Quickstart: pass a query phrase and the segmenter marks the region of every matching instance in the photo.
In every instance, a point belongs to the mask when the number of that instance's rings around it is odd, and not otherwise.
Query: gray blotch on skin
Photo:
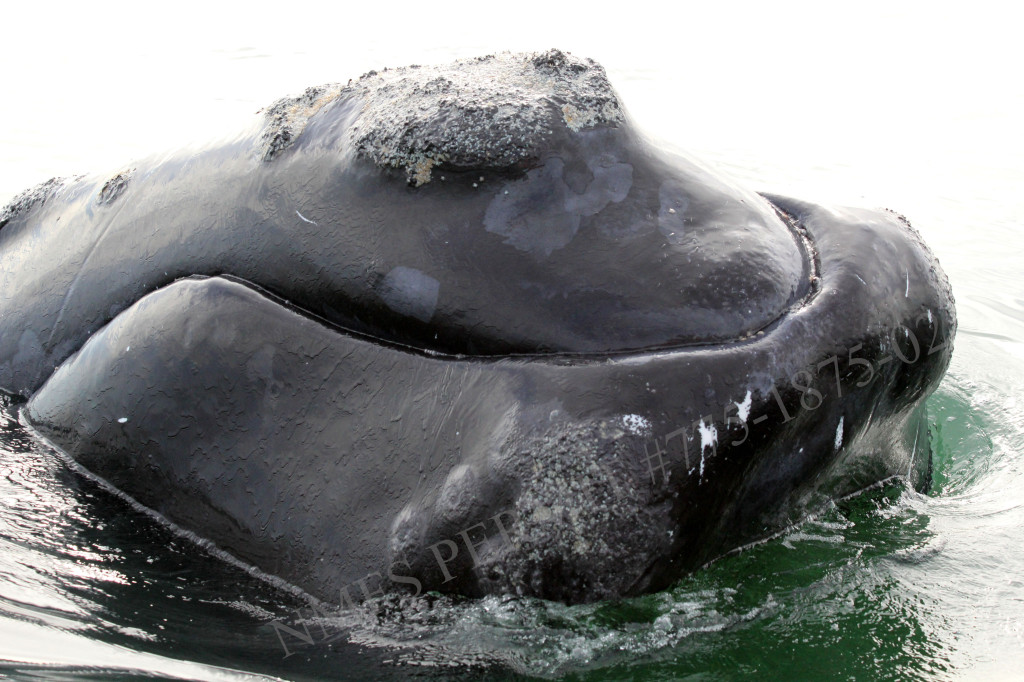
[[[377,294],[386,305],[397,313],[426,322],[431,319],[436,309],[440,285],[437,280],[416,269],[403,266],[394,267],[377,286]]]
[[[539,257],[549,257],[552,252],[565,246],[572,240],[579,228],[582,217],[595,215],[612,202],[618,203],[625,199],[632,185],[633,167],[602,156],[586,160],[593,177],[582,193],[575,193],[566,182],[564,175],[564,162],[556,157],[550,159],[542,166],[529,171],[525,178],[507,183],[487,208],[484,219],[485,230],[506,237],[505,243]]]
[[[597,213],[610,203],[617,203],[625,199],[632,185],[632,166],[625,163],[611,162],[606,165],[588,165],[595,176],[593,180],[582,195],[572,196],[566,206],[567,210],[577,213],[581,216],[589,216]]]
[[[486,231],[505,236],[505,242],[520,250],[547,257],[554,251],[567,245],[576,234],[580,223],[580,214],[569,210],[573,192],[563,179],[564,162],[557,158],[552,158],[539,168],[530,170],[523,180],[506,184],[504,190],[493,199],[485,212],[484,223]]]

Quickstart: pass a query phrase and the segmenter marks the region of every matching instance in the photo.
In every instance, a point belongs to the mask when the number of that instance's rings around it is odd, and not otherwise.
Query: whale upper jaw
[[[902,220],[891,213],[833,209],[772,197],[806,231],[821,269],[814,295],[763,333],[736,342],[621,354],[473,357],[427,354],[335,328],[241,281],[216,277],[180,280],[145,297],[96,334],[37,391],[25,409],[31,423],[91,471],[182,527],[195,529],[221,547],[319,596],[374,594],[390,589],[435,590],[466,594],[519,593],[577,603],[662,589],[690,569],[792,523],[820,495],[843,495],[889,476],[927,468],[926,438],[920,438],[921,406],[948,366],[956,322],[950,289],[934,259]],[[202,393],[195,393],[196,376],[204,377]]]

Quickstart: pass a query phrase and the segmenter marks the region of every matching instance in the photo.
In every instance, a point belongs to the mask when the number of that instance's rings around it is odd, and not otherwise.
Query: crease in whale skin
[[[218,147],[131,164],[131,172],[46,185],[0,213],[0,388],[29,398],[24,414],[35,428],[89,470],[171,521],[321,599],[348,603],[390,590],[525,594],[575,603],[655,591],[722,554],[777,531],[820,503],[897,474],[927,486],[929,455],[923,403],[948,367],[956,325],[952,294],[937,261],[905,219],[891,212],[829,207],[743,190],[689,159],[661,154],[636,131],[597,63],[556,52],[494,55],[440,67],[395,68],[279,101],[252,130]]]

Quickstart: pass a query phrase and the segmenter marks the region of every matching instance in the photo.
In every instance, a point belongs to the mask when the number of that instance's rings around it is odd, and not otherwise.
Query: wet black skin
[[[358,104],[342,97],[322,109],[292,146],[267,163],[257,156],[258,129],[209,150],[140,162],[125,183],[92,178],[65,185],[0,227],[0,389],[30,398],[24,415],[39,432],[121,491],[238,557],[329,602],[356,600],[386,589],[437,590],[471,595],[508,592],[576,602],[656,591],[724,552],[777,531],[824,498],[848,493],[895,474],[926,483],[929,454],[922,404],[948,367],[956,324],[951,292],[937,262],[906,222],[888,212],[830,208],[740,190],[688,159],[662,155],[625,124],[556,133],[544,153],[518,168],[435,168],[430,183],[414,188],[400,172],[380,169],[346,146],[344,132],[357,118]]]

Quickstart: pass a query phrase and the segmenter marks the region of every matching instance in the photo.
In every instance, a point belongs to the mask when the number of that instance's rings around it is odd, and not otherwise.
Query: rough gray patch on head
[[[445,66],[403,68],[368,74],[346,87],[365,102],[358,123],[352,130],[352,141],[359,154],[374,161],[379,166],[405,170],[410,183],[417,186],[429,182],[434,166],[456,169],[512,169],[538,157],[547,136],[558,126],[575,132],[601,124],[617,125],[624,121],[623,114],[603,68],[592,60],[582,60],[555,49],[541,54],[501,54],[457,61]]]
[[[308,120],[327,104],[337,98],[342,91],[342,86],[338,84],[329,84],[308,88],[301,96],[284,98],[276,102],[267,109],[265,114],[266,126],[260,137],[260,150],[263,161],[270,161],[278,154],[291,145],[304,129]]]
[[[652,500],[652,491],[645,481],[648,474],[637,462],[635,437],[628,435],[620,422],[607,421],[586,425],[565,425],[528,443],[519,452],[522,479],[509,532],[512,545],[486,559],[482,572],[495,572],[505,588],[547,598],[584,601],[621,596],[642,579],[649,565],[666,550],[669,540],[665,510]]]
[[[65,184],[67,178],[59,177],[54,177],[34,187],[24,191],[17,195],[5,206],[0,211],[0,230],[13,219],[26,213],[37,206],[41,205],[61,187]]]
[[[440,285],[437,280],[416,269],[403,266],[399,266],[394,268],[386,275],[377,288],[378,295],[387,306],[397,313],[426,322],[430,320],[436,309]]]
[[[108,205],[112,203],[123,194],[135,172],[134,168],[124,171],[122,171],[107,181],[101,189],[96,202],[101,205]]]

